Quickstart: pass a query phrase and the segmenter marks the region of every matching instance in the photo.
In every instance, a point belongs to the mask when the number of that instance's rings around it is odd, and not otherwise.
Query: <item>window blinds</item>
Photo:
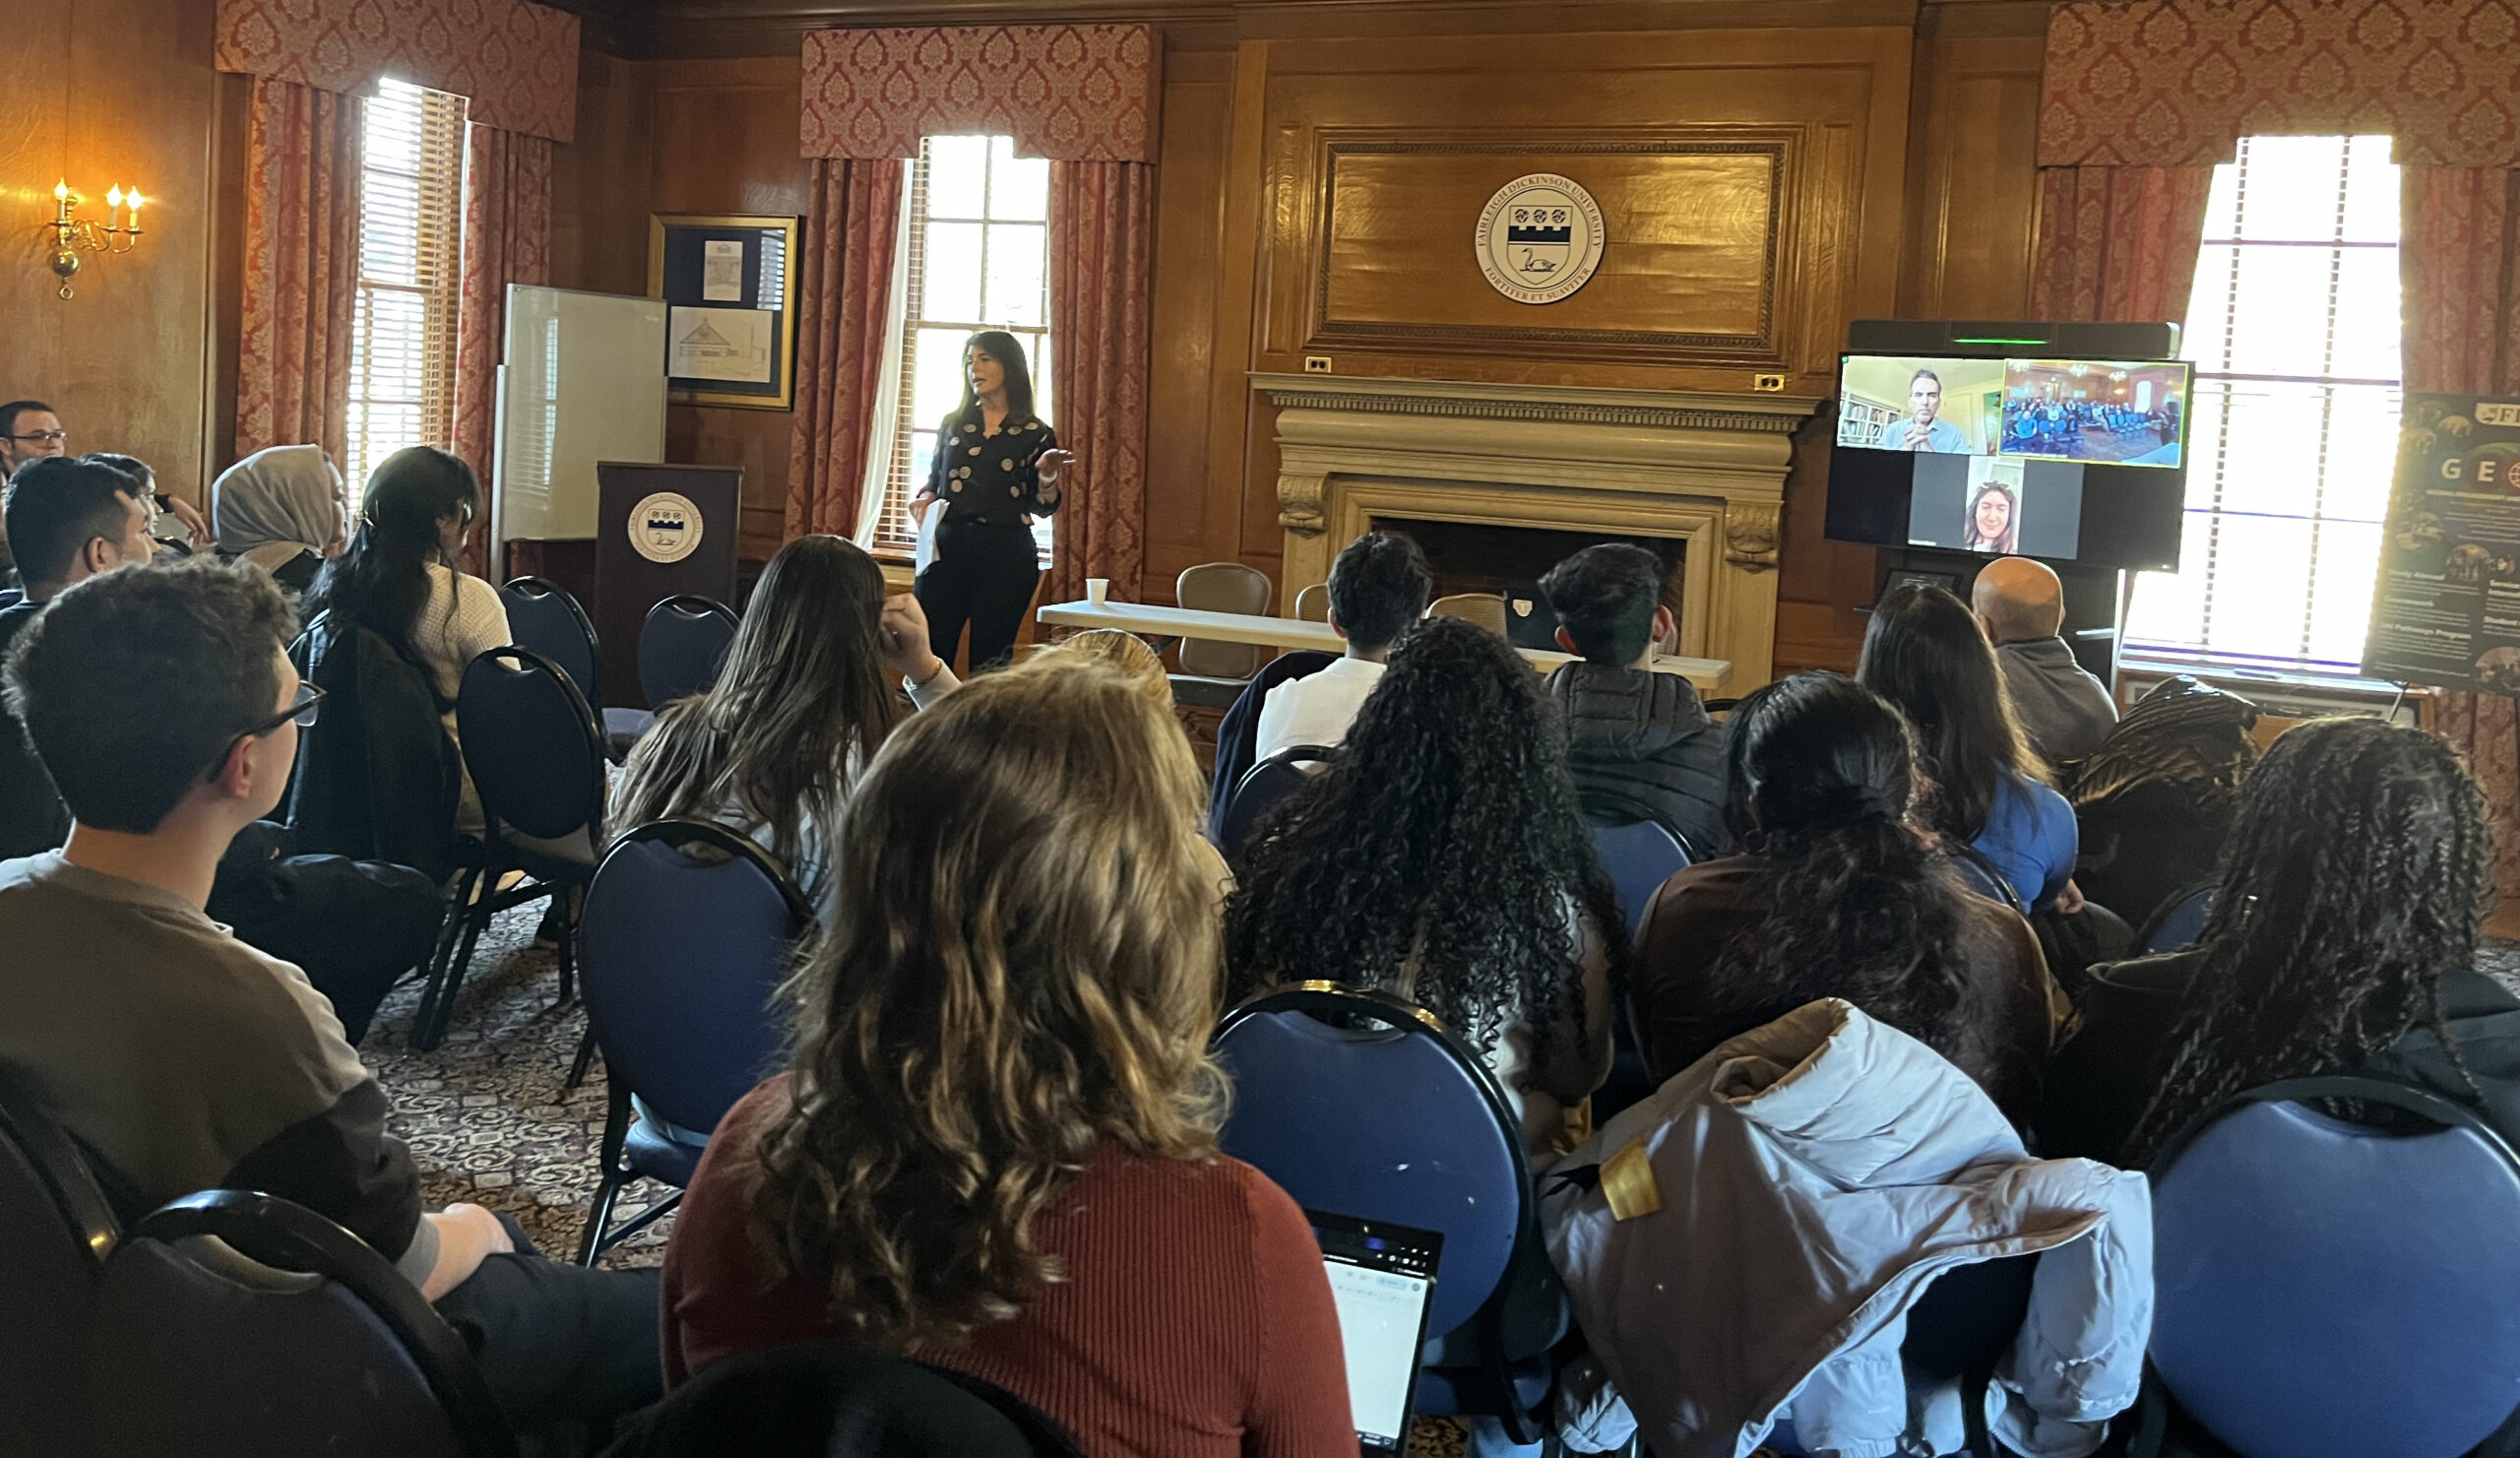
[[[342,463],[354,504],[373,466],[398,449],[420,444],[445,446],[451,435],[465,114],[464,98],[386,79],[363,104],[359,279],[353,328],[347,460]]]

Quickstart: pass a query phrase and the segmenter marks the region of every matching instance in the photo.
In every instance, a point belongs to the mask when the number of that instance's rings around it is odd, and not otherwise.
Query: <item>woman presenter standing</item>
[[[964,349],[965,390],[961,406],[940,424],[930,476],[911,505],[919,516],[943,506],[934,534],[934,559],[915,579],[915,594],[928,622],[931,652],[951,666],[968,621],[971,636],[970,668],[975,672],[1008,659],[1040,576],[1032,519],[1054,512],[1060,503],[1059,476],[1075,458],[1058,447],[1052,428],[1033,412],[1033,388],[1022,348],[1010,333],[984,330],[970,337]]]

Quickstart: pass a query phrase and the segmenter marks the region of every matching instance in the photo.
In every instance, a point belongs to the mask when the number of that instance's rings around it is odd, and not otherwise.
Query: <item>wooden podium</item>
[[[618,706],[635,707],[645,703],[638,686],[637,644],[645,617],[656,602],[674,596],[701,596],[734,607],[737,579],[737,532],[742,475],[740,468],[606,462],[598,464],[599,494],[593,616],[602,645],[604,697]]]

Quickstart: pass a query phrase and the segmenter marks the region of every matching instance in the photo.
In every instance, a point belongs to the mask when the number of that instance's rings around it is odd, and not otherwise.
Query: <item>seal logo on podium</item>
[[[649,561],[666,565],[683,559],[699,547],[704,534],[704,519],[698,507],[687,497],[675,492],[657,492],[644,497],[632,507],[627,524],[629,539],[635,550]]]
[[[1594,197],[1580,184],[1560,174],[1540,173],[1523,175],[1503,185],[1490,197],[1479,220],[1473,244],[1483,276],[1502,294],[1523,304],[1555,303],[1581,289],[1599,268],[1605,245],[1603,215]]]

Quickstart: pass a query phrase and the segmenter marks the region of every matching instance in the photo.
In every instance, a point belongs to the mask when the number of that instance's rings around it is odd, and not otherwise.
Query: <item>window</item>
[[[883,487],[873,545],[903,553],[914,546],[915,529],[907,504],[928,478],[938,422],[960,405],[964,386],[961,353],[965,338],[980,329],[1003,329],[1023,344],[1033,384],[1035,412],[1056,421],[1050,391],[1046,212],[1049,165],[1045,159],[1018,158],[1011,137],[928,137],[910,172],[903,266],[895,291],[903,307],[889,445],[873,464]],[[1036,522],[1035,533],[1046,562],[1051,537],[1050,518]]]
[[[460,202],[466,100],[388,79],[362,106],[361,241],[351,358],[347,460],[342,462],[353,506],[373,466],[398,449],[420,444],[446,446],[450,442],[460,246]]]
[[[2191,407],[2187,507],[2180,572],[2139,574],[2126,630],[2131,652],[2185,664],[2350,675],[2358,670],[2370,609],[2396,445],[2400,405],[2399,173],[2386,136],[2244,138],[2235,162],[2217,166],[2183,342],[2197,371]]]

